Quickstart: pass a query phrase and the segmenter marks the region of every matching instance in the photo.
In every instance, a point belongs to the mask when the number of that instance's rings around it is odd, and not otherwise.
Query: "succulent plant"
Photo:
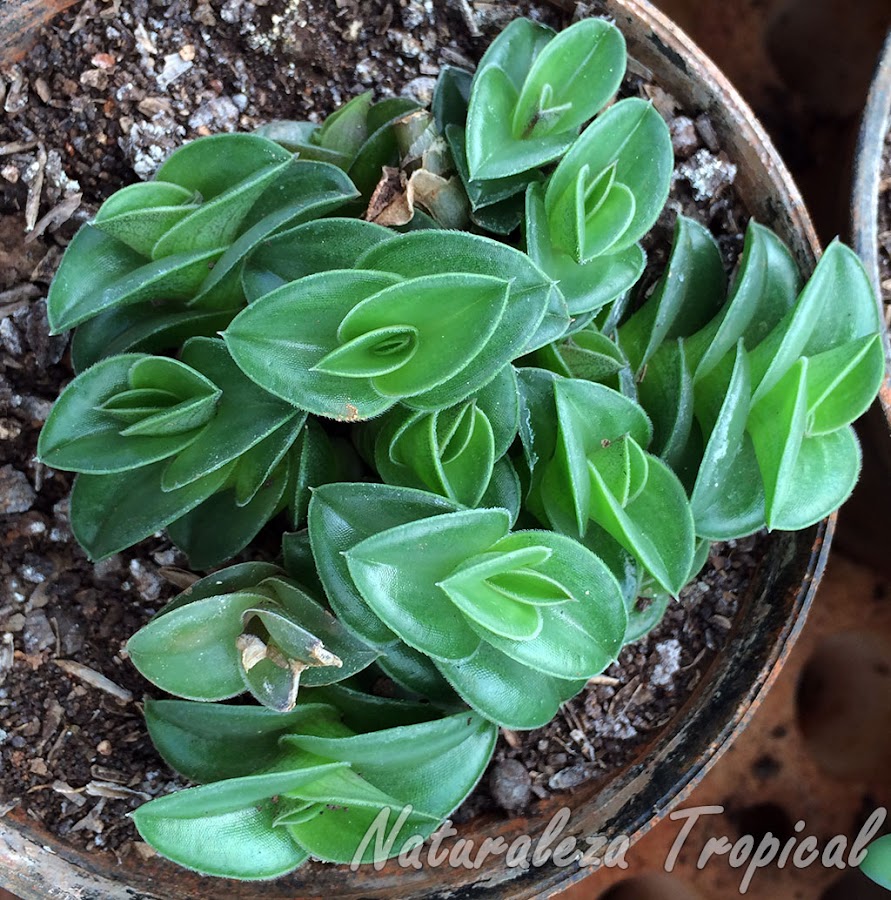
[[[625,67],[624,39],[613,23],[587,18],[561,33],[518,19],[488,49],[475,74],[445,66],[428,112],[405,100],[357,96],[323,123],[274,122],[255,134],[200,139],[173,154],[153,181],[115,193],[67,249],[47,304],[54,329],[77,326],[71,353],[77,376],[59,397],[40,438],[39,458],[49,466],[78,473],[70,503],[73,532],[94,559],[120,551],[163,528],[199,570],[225,563],[249,545],[262,528],[286,512],[281,564],[243,562],[198,580],[131,638],[129,656],[147,679],[185,700],[146,702],[147,727],[165,760],[186,777],[206,784],[146,803],[133,817],[144,839],[164,855],[200,872],[238,878],[273,878],[312,857],[338,862],[371,859],[376,850],[362,839],[381,812],[400,822],[393,851],[432,832],[472,789],[491,757],[497,727],[538,728],[616,658],[623,645],[645,635],[706,562],[712,541],[810,525],[842,504],[859,474],[859,449],[850,424],[873,401],[883,373],[879,318],[868,281],[852,252],[833,242],[804,286],[796,263],[777,235],[752,221],[730,290],[723,256],[705,227],[679,216],[669,263],[650,292],[637,287],[648,262],[640,242],[663,210],[672,178],[669,130],[654,107],[635,97],[616,99]],[[260,705],[219,704],[247,692]],[[383,678],[395,700],[374,696]]]

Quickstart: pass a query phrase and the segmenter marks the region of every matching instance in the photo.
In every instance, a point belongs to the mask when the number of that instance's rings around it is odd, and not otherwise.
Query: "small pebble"
[[[508,810],[517,810],[528,804],[531,794],[531,777],[523,764],[514,759],[506,759],[495,765],[490,776],[490,787],[493,797],[500,806]]]
[[[36,494],[26,476],[10,465],[0,466],[0,515],[6,515],[25,512],[31,509],[36,499]]]
[[[565,790],[576,786],[582,783],[589,777],[590,773],[588,766],[583,764],[577,764],[572,766],[565,768],[557,772],[548,779],[548,786],[553,790]]]

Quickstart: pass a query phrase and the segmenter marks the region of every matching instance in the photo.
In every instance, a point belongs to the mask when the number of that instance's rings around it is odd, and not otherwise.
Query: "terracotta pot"
[[[462,837],[504,837],[508,842],[522,834],[538,837],[557,808],[569,806],[573,817],[563,836],[600,833],[610,838],[622,834],[639,838],[688,794],[741,730],[775,678],[801,628],[823,569],[835,517],[799,533],[776,533],[744,598],[727,646],[684,708],[627,767],[605,783],[591,784],[538,806],[533,817],[508,820],[491,815],[477,818],[458,829]],[[250,898],[387,898],[544,897],[588,874],[575,865],[561,869],[550,863],[525,871],[505,868],[502,857],[493,857],[477,871],[446,867],[416,871],[391,863],[379,872],[368,866],[355,874],[343,867],[308,864],[289,877],[270,883],[241,883],[200,878],[162,860],[141,861],[131,857],[119,865],[111,854],[83,854],[36,827],[29,819],[12,813],[0,825],[0,882],[26,900],[63,896],[112,900],[181,900],[203,897]],[[787,241],[804,273],[813,270],[818,243],[799,194],[760,125],[732,87],[686,36],[643,0],[607,0],[602,4],[627,37],[629,53],[687,108],[708,111],[729,158],[739,166],[737,190],[751,214],[775,229]]]
[[[863,261],[877,293],[882,318],[885,322],[885,310],[881,295],[878,253],[878,204],[883,152],[886,135],[891,127],[891,32],[889,32],[874,75],[861,125],[855,163],[851,214],[852,218],[852,237],[855,249]],[[891,345],[887,328],[883,334],[886,357],[886,375],[880,395],[880,401],[889,429],[891,425]]]

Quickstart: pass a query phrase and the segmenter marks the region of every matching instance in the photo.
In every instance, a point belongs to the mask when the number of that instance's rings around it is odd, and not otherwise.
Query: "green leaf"
[[[210,701],[226,699],[242,693],[245,689],[239,669],[236,641],[243,629],[242,616],[248,610],[264,602],[266,598],[262,594],[240,591],[192,601],[151,620],[130,638],[127,647],[132,661],[141,674],[163,690],[185,699]]]
[[[354,159],[368,135],[368,113],[372,105],[373,91],[367,91],[352,98],[328,117],[314,135],[314,140],[319,146],[339,152],[349,159]]]
[[[556,32],[549,27],[526,18],[519,17],[510,22],[491,43],[485,52],[477,68],[477,73],[489,66],[497,66],[505,72],[515,89],[519,92],[538,55],[555,38]]]
[[[685,585],[694,556],[694,522],[684,489],[676,475],[657,457],[649,456],[647,481],[644,489],[623,507],[616,501],[595,466],[591,466],[591,518],[599,524],[640,561],[643,566],[663,589],[676,596]]]
[[[288,226],[294,226],[336,210],[357,196],[355,186],[339,168],[325,163],[298,160],[287,166],[251,207],[240,227],[240,234],[215,264],[212,271],[192,301],[195,306],[231,306],[244,301],[240,276],[245,258],[271,235]]]
[[[552,39],[537,56],[525,80],[513,115],[512,126],[513,137],[520,139],[576,129],[595,115],[618,89],[625,71],[625,41],[617,27],[604,19],[590,18],[575,23]]]
[[[365,378],[392,373],[406,364],[418,350],[418,329],[411,326],[392,325],[370,330],[351,339],[332,350],[313,367],[315,371],[346,377]]]
[[[554,447],[555,464],[552,468],[555,491],[546,495],[549,516],[554,516],[558,510],[572,510],[576,527],[572,531],[577,536],[584,535],[591,508],[593,485],[588,462],[594,453],[627,435],[643,446],[648,446],[653,428],[643,410],[633,401],[604,386],[584,381],[557,378],[553,384],[559,435]],[[532,428],[537,429],[548,410],[540,407],[533,414]]]
[[[319,272],[353,268],[360,257],[374,246],[395,237],[393,232],[381,226],[361,220],[338,218],[311,221],[282,232],[258,245],[246,261],[243,276],[246,297],[251,302],[285,284]]]
[[[466,557],[486,551],[509,531],[509,515],[504,510],[468,510],[408,523],[386,530],[367,538],[346,553],[350,575],[367,603],[387,626],[409,645],[436,658],[459,659],[470,655],[477,647],[479,639],[439,585]],[[413,566],[405,567],[404,561],[408,552],[413,553]]]
[[[104,559],[141,541],[180,518],[203,502],[223,486],[231,473],[231,464],[208,473],[180,488],[169,491],[162,490],[162,476],[169,463],[162,461],[135,470],[109,475],[80,474],[75,480],[71,495],[71,526],[75,537],[93,560]]]
[[[730,492],[733,464],[743,440],[751,402],[751,386],[748,357],[740,339],[730,382],[718,409],[698,409],[698,416],[708,434],[707,442],[699,465],[694,487],[691,493],[691,507],[697,526],[697,534],[701,533],[699,526],[700,520],[711,506],[720,502],[722,493]],[[760,477],[756,482],[756,487],[760,490]]]
[[[288,420],[264,439],[240,456],[232,479],[235,501],[238,506],[244,506],[250,502],[269,480],[295,442],[303,432],[305,422],[309,424],[303,415]]]
[[[636,243],[620,251],[596,257],[583,264],[577,262],[572,256],[553,245],[545,210],[543,187],[531,184],[526,195],[525,233],[528,255],[548,275],[556,281],[566,301],[569,313],[574,316],[600,309],[630,289],[642,276],[646,263],[646,255],[642,248]]]
[[[485,210],[509,200],[524,192],[531,180],[540,181],[542,177],[538,171],[522,173],[502,178],[477,181],[471,180],[466,154],[466,133],[463,127],[456,125],[451,125],[446,128],[445,133],[454,161],[455,165],[474,211]]]
[[[338,330],[346,314],[361,301],[398,282],[397,275],[363,271],[332,271],[309,276],[286,285],[259,299],[237,316],[224,334],[227,347],[241,370],[265,390],[318,415],[350,421],[373,417],[393,404],[393,399],[380,395],[368,381],[328,374],[314,369],[317,363],[339,343]]]
[[[246,776],[270,766],[283,755],[278,740],[287,731],[298,730],[301,721],[326,709],[334,716],[334,709],[304,704],[289,713],[278,713],[262,707],[172,700],[156,700],[149,697],[144,700],[146,724],[153,744],[169,766],[191,781],[206,782]]]
[[[486,634],[483,639],[508,656],[534,670],[565,680],[587,679],[601,672],[615,660],[623,643],[627,622],[624,598],[617,582],[605,564],[586,548],[571,538],[551,532],[530,531],[511,534],[492,547],[492,553],[506,553],[535,546],[543,546],[552,550],[551,556],[536,567],[536,571],[557,583],[575,601],[537,606],[542,618],[541,630],[534,640],[516,641]]]
[[[775,527],[773,521],[776,510],[784,503],[789,494],[791,473],[796,461],[804,435],[807,409],[807,360],[802,358],[759,400],[752,405],[747,427],[752,439],[763,481],[766,500],[766,522],[769,529]]]
[[[281,508],[288,482],[290,465],[287,459],[276,467],[247,503],[239,504],[235,489],[228,487],[215,493],[201,504],[168,525],[168,538],[186,554],[192,569],[207,569],[228,561],[246,547]],[[237,478],[241,463],[239,459],[231,478]]]
[[[278,805],[268,799],[231,811],[202,816],[199,805],[194,816],[169,816],[166,809],[153,804],[188,793],[185,803],[200,803],[201,797],[190,793],[206,788],[194,788],[147,803],[133,813],[133,821],[142,838],[161,854],[182,866],[203,874],[236,879],[268,879],[283,875],[297,868],[309,858],[309,854],[297,846],[284,830],[273,828]]]
[[[853,429],[847,426],[836,431],[803,439],[791,471],[787,476],[788,485],[784,499],[775,505],[771,513],[770,527],[780,530],[793,531],[809,527],[835,510],[847,500],[855,487],[861,468],[861,451]]]
[[[849,342],[809,358],[807,385],[808,401],[807,433],[811,435],[828,433],[849,424],[865,412],[876,396],[881,385],[885,370],[884,357],[879,334],[873,334]]]
[[[353,581],[348,568],[345,554],[366,538],[410,522],[455,511],[456,505],[444,498],[418,490],[370,483],[342,483],[323,485],[315,490],[309,505],[308,524],[313,553],[320,577],[332,608],[340,620],[355,633],[374,646],[386,646],[396,640],[396,636],[369,607]]]
[[[426,698],[433,703],[453,705],[460,702],[458,698],[429,657],[397,641],[389,647],[377,661],[377,665],[386,676],[411,694],[421,698]]]
[[[638,381],[638,398],[641,406],[650,413],[654,431],[653,451],[664,459],[675,471],[679,470],[690,435],[694,413],[694,399],[693,380],[686,361],[684,341],[680,339],[667,346],[665,351],[652,359],[643,375]]]
[[[481,352],[459,373],[438,387],[418,397],[410,398],[407,403],[414,408],[432,411],[461,401],[474,394],[491,380],[510,361],[538,345],[537,340],[547,343],[564,330],[568,324],[568,315],[559,316],[545,334],[541,328],[552,299],[552,283],[526,255],[502,243],[468,233],[423,231],[408,234],[372,249],[356,262],[362,268],[394,273],[405,278],[416,278],[444,271],[463,272],[508,280],[510,284],[507,307],[496,333]]]
[[[114,397],[131,388],[130,374],[136,364],[154,358],[139,354],[127,354],[102,361],[79,376],[63,390],[42,429],[38,443],[38,456],[47,465],[64,470],[106,474],[124,472],[163,460],[184,449],[198,437],[198,428],[170,434],[123,436],[121,418],[104,408]],[[197,373],[191,373],[187,364],[165,359],[163,363],[171,375],[176,370],[195,375],[209,391],[216,387]]]
[[[653,225],[667,198],[673,164],[673,157],[667,124],[651,105],[637,98],[629,98],[616,103],[589,125],[563,158],[549,180],[545,194],[545,205],[552,233],[562,233],[567,226],[554,220],[563,197],[572,190],[583,170],[587,170],[586,184],[614,166],[616,184],[622,185],[634,199],[633,212],[627,225],[608,247],[613,252],[621,251],[637,242]],[[571,252],[573,247],[563,247]]]
[[[519,101],[519,94],[507,73],[495,64],[479,67],[474,79],[467,120],[466,149],[470,175],[473,180],[486,180],[512,176],[556,160],[568,150],[575,136],[572,131],[552,133],[520,140],[514,138],[511,119]]]
[[[183,347],[181,360],[207,377],[222,390],[215,417],[202,431],[196,440],[169,462],[164,472],[162,487],[165,491],[175,490],[238,458],[287,422],[304,416],[303,412],[265,392],[238,369],[223,342],[217,339],[193,338]]]
[[[291,154],[273,142],[257,135],[245,134],[220,134],[193,141],[174,151],[156,172],[155,181],[177,184],[201,196],[206,203],[227,191],[232,185],[244,180],[265,167],[290,161]]]
[[[315,142],[320,125],[307,121],[280,120],[268,123],[255,129],[254,134],[269,139],[289,151],[298,154],[300,159],[306,161],[321,161],[338,167],[345,171],[351,162],[347,155],[338,151],[320,146]]]
[[[184,187],[157,181],[134,184],[120,189],[102,204],[92,223],[105,233],[126,244],[145,258],[151,257],[153,247],[164,233],[198,208],[196,195]]]
[[[524,641],[536,638],[542,630],[542,615],[535,605],[526,604],[516,599],[487,579],[479,580],[469,573],[463,573],[460,567],[439,585],[463,614],[476,625],[483,640],[488,640],[490,634],[517,641]]]
[[[338,339],[348,342],[377,328],[386,327],[413,328],[416,334],[409,346],[415,346],[404,359],[403,364],[394,370],[373,376],[370,380],[374,390],[387,397],[406,397],[426,392],[460,376],[461,372],[491,339],[504,314],[510,293],[508,281],[486,275],[455,273],[418,277],[387,288],[360,302],[344,316],[338,331]]]
[[[418,109],[417,103],[407,98],[395,97],[374,104],[368,112],[368,127],[370,135],[358,152],[348,169],[348,174],[360,193],[363,201],[368,202],[381,177],[383,166],[397,166],[400,161],[399,149],[396,133],[393,125],[404,116]]]
[[[233,565],[200,579],[167,603],[156,615],[160,616],[198,599],[205,599],[223,594],[244,591],[253,592],[264,579],[282,574],[282,570],[277,566],[270,563],[258,562],[247,562]]]
[[[767,229],[750,220],[745,239],[743,254],[730,296],[721,313],[687,340],[688,361],[696,382],[707,376],[742,338],[747,349],[751,351],[775,328],[795,303],[800,281],[797,267],[788,250],[778,237]],[[753,371],[753,385],[759,381]]]
[[[110,308],[77,327],[71,345],[72,363],[76,373],[81,373],[99,361],[118,354],[133,352],[156,352],[180,347],[190,338],[199,336],[212,337],[226,327],[239,310],[191,309],[178,302],[158,306],[151,304]]]
[[[261,168],[214,198],[203,203],[189,215],[181,220],[162,235],[152,249],[152,258],[158,260],[171,255],[212,249],[226,246],[234,240],[251,208],[265,190],[285,174],[286,169],[292,162],[288,160]]]
[[[171,301],[187,299],[196,292],[224,250],[219,248],[177,254],[151,262],[121,242],[90,225],[84,225],[68,246],[47,298],[47,312],[52,333],[65,331],[113,307],[158,300]]]
[[[648,300],[619,328],[619,339],[635,371],[640,369],[663,343],[674,338],[687,336],[704,327],[715,313],[726,292],[726,279],[719,247],[708,229],[692,219],[679,215],[676,222],[671,254],[667,267]]]
[[[891,890],[891,835],[886,835],[878,838],[869,845],[866,856],[859,868],[864,874],[881,887]]]
[[[472,73],[452,65],[443,65],[437,78],[431,106],[437,129],[442,133],[446,133],[450,125],[464,126],[466,119],[472,81]]]
[[[466,659],[457,661],[437,660],[436,664],[448,682],[464,699],[488,718],[505,728],[516,729],[530,729],[544,726],[553,719],[562,703],[579,692],[586,685],[584,680],[570,681],[562,680],[532,669],[510,658],[489,644],[482,642],[474,654]]]

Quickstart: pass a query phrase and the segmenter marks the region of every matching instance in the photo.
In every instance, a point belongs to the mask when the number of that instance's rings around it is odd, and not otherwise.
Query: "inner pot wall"
[[[888,33],[870,89],[858,140],[855,163],[851,212],[854,247],[864,264],[875,289],[881,318],[885,322],[886,313],[881,291],[878,252],[878,205],[885,139],[891,125],[891,32]],[[891,428],[891,342],[887,327],[882,331],[886,358],[886,373],[879,399],[889,428]]]
[[[834,524],[834,516],[800,533],[775,533],[745,597],[725,649],[682,710],[631,763],[605,783],[590,784],[538,806],[535,818],[478,817],[458,829],[461,838],[503,837],[508,843],[519,835],[540,836],[554,812],[562,806],[570,808],[571,820],[563,835],[641,836],[687,795],[745,725],[778,672],[800,629],[823,569]],[[345,867],[308,864],[289,877],[270,883],[244,883],[199,877],[161,859],[139,860],[132,857],[119,864],[111,854],[84,854],[74,850],[17,812],[0,821],[0,881],[25,900],[78,897],[82,900],[182,900],[223,896],[233,900],[298,898],[358,900],[362,898],[529,898],[549,895],[587,874],[576,865],[561,868],[549,863],[524,871],[504,868],[503,857],[492,857],[479,869],[403,869],[392,861],[379,872],[368,866],[354,873]],[[684,108],[705,112],[712,120],[724,150],[739,169],[736,184],[740,197],[753,217],[775,229],[790,246],[803,273],[812,271],[819,246],[802,200],[785,167],[755,117],[728,82],[683,33],[644,0],[605,0],[600,7],[617,21],[626,38],[630,55],[653,73],[655,80],[679,99]]]

